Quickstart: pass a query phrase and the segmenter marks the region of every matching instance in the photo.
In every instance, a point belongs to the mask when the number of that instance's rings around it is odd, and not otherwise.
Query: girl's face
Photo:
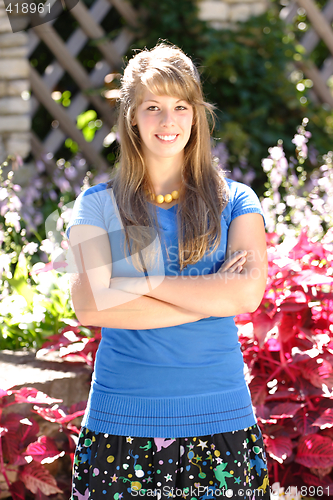
[[[185,147],[190,137],[193,120],[193,107],[186,101],[178,98],[165,95],[163,96],[158,96],[146,90],[143,96],[143,101],[138,107],[132,124],[137,125],[141,138],[144,158],[147,163],[151,160],[160,160],[163,158],[173,158],[176,160],[182,160]]]

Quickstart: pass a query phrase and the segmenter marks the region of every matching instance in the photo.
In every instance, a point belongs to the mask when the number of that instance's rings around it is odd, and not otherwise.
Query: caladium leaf
[[[267,333],[273,328],[274,324],[274,320],[269,317],[266,313],[261,311],[259,314],[253,315],[253,320],[252,318],[253,326],[253,332],[259,343],[259,346],[263,346]]]
[[[33,411],[41,416],[46,420],[53,422],[56,422],[60,424],[65,424],[84,414],[84,408],[76,410],[72,413],[68,414],[67,408],[59,405],[55,405],[51,408],[47,407],[41,407],[35,406]]]
[[[317,411],[310,411],[306,408],[302,408],[293,418],[292,420],[299,431],[300,434],[304,436],[311,434],[315,434],[318,430],[318,428],[314,428],[313,425],[318,416]]]
[[[333,494],[333,481],[331,477],[327,476],[325,478],[325,476],[321,478],[309,472],[303,472],[302,474],[302,478],[305,483],[305,484],[310,485],[316,487],[320,486],[320,487],[324,488],[324,490],[323,494],[326,496],[331,497]]]
[[[68,414],[70,415],[77,414],[77,412],[85,411],[87,405],[87,401],[81,401],[81,402],[73,404],[69,409]],[[81,416],[80,414],[79,416]]]
[[[296,244],[290,251],[288,255],[291,259],[295,259],[296,260],[301,259],[308,254],[311,253],[319,257],[320,261],[321,260],[326,257],[324,247],[319,243],[314,243],[309,240],[307,236],[307,229],[303,228],[299,236],[298,240]]]
[[[298,332],[297,321],[297,314],[290,312],[284,312],[281,319],[278,329],[279,329],[279,338],[282,343],[288,342],[295,337]]]
[[[254,406],[262,404],[266,403],[265,402],[266,397],[267,393],[267,385],[266,381],[267,381],[266,377],[262,376],[257,376],[252,379],[252,380],[249,385],[249,388],[251,393],[252,399]]]
[[[11,391],[15,394],[15,401],[18,403],[25,403],[46,404],[50,404],[62,402],[62,400],[49,397],[48,395],[34,388],[24,387],[23,389]]]
[[[37,441],[29,444],[26,450],[26,456],[32,456],[35,461],[42,462],[47,458],[53,458],[54,460],[60,456],[61,456],[65,453],[59,451],[53,439],[45,436],[40,436]]]
[[[318,357],[308,359],[308,361],[297,364],[301,369],[303,377],[311,382],[315,387],[322,388],[324,383],[331,391],[333,388],[333,368],[331,364],[326,360]]]
[[[266,450],[270,456],[281,464],[288,458],[288,456],[292,455],[292,450],[293,446],[290,438],[282,436],[274,437],[269,436],[265,438],[265,442]]]
[[[313,286],[327,284],[333,284],[333,278],[324,274],[318,272],[311,269],[307,269],[309,270],[304,270],[300,271],[297,275],[293,277],[293,282],[304,285],[309,286]]]
[[[3,448],[4,454],[8,457],[9,463],[17,465],[22,465],[26,463],[23,455],[25,448],[28,444],[36,439],[39,428],[38,424],[32,418],[31,422],[29,419],[24,420],[21,414],[13,413],[8,413],[3,419],[3,425],[7,428],[7,432],[3,439]]]
[[[35,496],[35,500],[49,500],[49,497],[39,490],[38,490],[37,494]]]
[[[58,493],[63,493],[58,487],[55,479],[45,467],[38,463],[33,461],[29,464],[25,465],[20,474],[20,478],[24,483],[28,490],[35,494],[40,490],[44,495],[49,496]]]
[[[12,483],[11,482],[9,489],[10,492],[13,500],[25,500],[26,497],[25,492],[26,494],[24,484],[20,481],[16,481]]]
[[[286,403],[281,403],[275,406],[271,411],[271,417],[274,418],[293,418],[297,412],[297,411],[301,409],[302,405],[296,403],[288,402]]]
[[[320,429],[330,428],[333,427],[333,408],[327,408],[322,414],[319,418],[314,421],[313,425],[316,426],[320,427]]]
[[[8,391],[0,388],[0,398],[4,397],[8,395]]]
[[[79,327],[67,326],[62,329],[61,332],[51,336],[49,336],[47,341],[43,344],[41,349],[47,348],[48,352],[53,351],[74,342],[80,341],[84,338],[81,332]]]
[[[278,339],[271,337],[273,338],[269,338],[266,343],[267,349],[272,352],[279,352],[281,348],[281,345]]]
[[[333,465],[333,442],[330,438],[316,434],[313,434],[301,437],[298,446],[295,461],[309,468],[312,467],[320,467],[324,468]]]

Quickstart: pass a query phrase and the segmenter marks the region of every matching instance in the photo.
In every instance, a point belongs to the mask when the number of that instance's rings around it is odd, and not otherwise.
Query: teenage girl
[[[264,221],[259,201],[253,190],[244,184],[227,179],[212,161],[207,114],[212,113],[212,106],[204,101],[198,72],[192,61],[177,47],[161,44],[152,49],[137,53],[128,63],[122,79],[118,128],[120,139],[119,163],[110,181],[89,188],[77,197],[67,233],[78,271],[71,275],[71,292],[74,309],[81,325],[102,326],[102,339],[98,350],[90,393],[74,460],[72,500],[128,500],[135,497],[206,499],[221,496],[249,499],[260,498],[269,499],[268,474],[261,432],[257,424],[244,374],[244,365],[234,319],[235,315],[256,310],[264,293],[267,271]]]

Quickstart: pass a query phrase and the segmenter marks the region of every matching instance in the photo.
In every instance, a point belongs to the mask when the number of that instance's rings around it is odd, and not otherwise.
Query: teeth
[[[170,141],[174,140],[177,136],[178,135],[168,135],[166,136],[158,135],[156,136],[162,140],[166,141]]]

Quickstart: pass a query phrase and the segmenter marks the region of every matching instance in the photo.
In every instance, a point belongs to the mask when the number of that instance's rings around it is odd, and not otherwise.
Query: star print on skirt
[[[72,493],[71,500],[129,500],[152,497],[157,500],[175,498],[194,500],[212,500],[219,497],[236,498],[240,500],[270,499],[267,465],[261,432],[258,425],[243,430],[206,436],[171,439],[116,436],[94,432],[82,427],[74,459]]]

